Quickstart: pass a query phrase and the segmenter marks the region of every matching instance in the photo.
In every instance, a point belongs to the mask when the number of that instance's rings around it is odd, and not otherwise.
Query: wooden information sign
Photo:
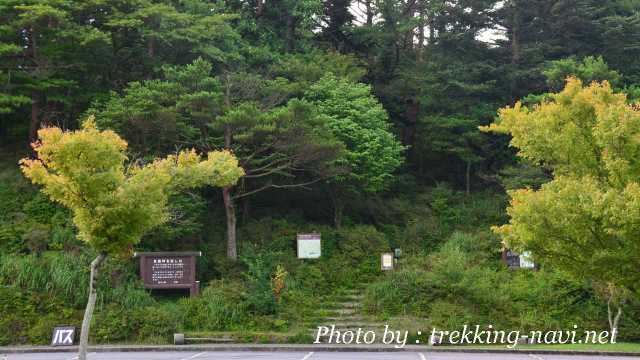
[[[196,257],[201,256],[201,252],[138,252],[133,255],[140,258],[140,275],[144,283],[145,288],[152,289],[190,289],[190,296],[196,296],[199,292],[199,281],[196,281]]]

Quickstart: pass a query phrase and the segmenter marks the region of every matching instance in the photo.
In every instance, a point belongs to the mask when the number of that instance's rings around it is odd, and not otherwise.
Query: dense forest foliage
[[[508,199],[507,190],[552,188],[573,175],[573,195],[602,188],[599,182],[585,188],[584,174],[593,172],[615,190],[624,188],[638,176],[637,152],[609,143],[605,134],[621,134],[625,144],[637,142],[636,122],[640,87],[640,2],[632,0],[93,0],[0,0],[0,330],[0,343],[47,343],[53,324],[80,323],[85,302],[88,265],[95,254],[82,243],[70,211],[29,184],[19,170],[18,159],[35,156],[31,148],[43,126],[77,131],[91,118],[99,130],[113,130],[128,143],[126,161],[141,166],[191,148],[202,154],[224,149],[233,152],[245,174],[237,184],[218,188],[205,186],[169,196],[169,220],[145,233],[135,251],[201,250],[197,274],[204,287],[200,298],[182,298],[183,294],[149,293],[139,281],[132,247],[124,249],[105,264],[92,339],[99,342],[167,342],[172,332],[242,332],[244,341],[309,341],[308,327],[323,319],[318,311],[327,295],[345,288],[363,289],[365,311],[375,318],[411,328],[454,327],[467,323],[526,329],[607,328],[607,304],[621,308],[620,339],[640,340],[640,291],[637,287],[639,250],[636,225],[640,212],[620,206],[618,213],[607,213],[601,205],[602,217],[631,219],[615,223],[624,229],[624,255],[617,246],[594,263],[588,251],[574,258],[573,268],[544,254],[553,237],[539,224],[539,243],[523,241],[534,230],[512,223],[512,243],[531,246],[538,271],[508,271],[500,261],[503,237],[490,228],[518,218],[559,219],[575,204],[544,198],[535,209],[522,209]],[[295,233],[320,231],[324,253],[318,261],[299,261],[295,255]],[[403,251],[396,271],[384,275],[379,271],[379,253],[398,247]],[[619,122],[590,118],[615,97]],[[610,91],[596,95],[574,95],[594,81]],[[616,160],[586,155],[592,143]],[[273,295],[275,273],[284,281],[284,292]],[[551,112],[558,123],[533,122]],[[601,174],[623,167],[618,178]],[[593,207],[585,207],[583,216],[596,216]],[[587,233],[591,223],[573,222]],[[596,276],[617,261],[604,279]],[[589,262],[591,278],[579,270]],[[597,122],[604,128],[585,136]],[[617,201],[636,204],[634,195]],[[616,237],[603,229],[605,242]],[[574,245],[560,251],[582,251]]]

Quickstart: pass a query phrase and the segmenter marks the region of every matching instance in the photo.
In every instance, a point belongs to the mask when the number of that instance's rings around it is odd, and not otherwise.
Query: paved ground
[[[329,352],[240,352],[215,351],[211,352],[113,352],[89,353],[88,360],[595,360],[599,359],[608,360],[640,360],[640,357],[616,356],[559,355],[509,354],[486,354],[411,352]],[[24,354],[16,354],[0,355],[0,360],[77,360],[76,356],[71,353],[26,353]]]

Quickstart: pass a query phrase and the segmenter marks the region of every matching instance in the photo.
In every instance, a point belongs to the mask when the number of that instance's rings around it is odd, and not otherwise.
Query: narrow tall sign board
[[[386,271],[393,270],[394,266],[394,253],[382,253],[381,256],[381,270]]]
[[[140,258],[140,275],[144,283],[145,288],[152,289],[189,289],[191,297],[199,294],[199,281],[196,281],[196,257],[201,256],[201,252],[138,252],[133,255]]]
[[[299,259],[311,259],[320,258],[321,254],[321,235],[318,233],[312,233],[308,234],[297,234],[297,254]]]

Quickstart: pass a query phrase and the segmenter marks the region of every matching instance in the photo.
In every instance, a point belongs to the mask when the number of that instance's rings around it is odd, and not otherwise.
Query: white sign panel
[[[520,254],[519,258],[520,264],[520,268],[526,268],[530,269],[535,268],[535,265],[532,259],[530,251],[524,251]]]
[[[321,254],[321,236],[318,232],[314,234],[297,234],[297,248],[298,258],[303,259],[311,259],[320,258]]]
[[[381,256],[381,269],[384,270],[392,270],[394,265],[393,260],[394,262],[394,254],[392,253],[383,253]]]
[[[75,335],[75,327],[64,326],[66,327],[55,327],[53,331],[51,346],[69,346],[74,345]]]

